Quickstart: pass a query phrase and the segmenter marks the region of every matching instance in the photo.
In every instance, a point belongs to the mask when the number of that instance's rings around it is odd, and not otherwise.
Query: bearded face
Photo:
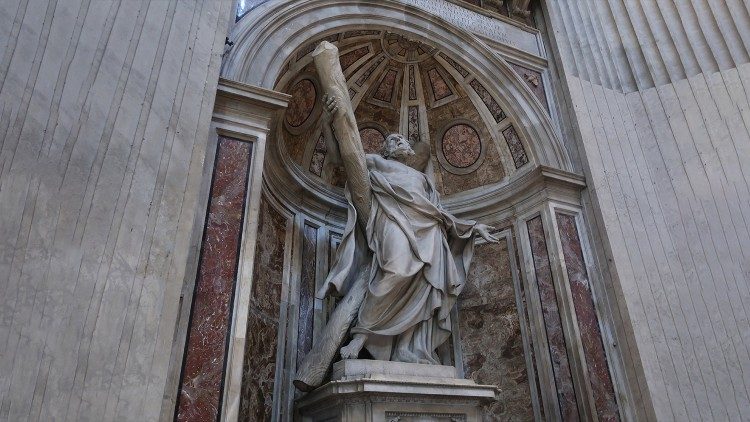
[[[396,159],[400,161],[405,159],[410,156],[413,156],[415,153],[409,141],[403,136],[399,134],[392,134],[387,137],[382,155],[386,158]]]

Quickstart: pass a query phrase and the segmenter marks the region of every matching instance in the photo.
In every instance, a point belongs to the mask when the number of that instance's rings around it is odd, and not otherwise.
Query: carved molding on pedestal
[[[367,420],[404,422],[422,420],[417,418],[430,417],[438,421],[465,421],[478,422],[482,420],[481,405],[496,399],[497,390],[496,386],[480,385],[471,380],[445,376],[456,373],[455,367],[366,360],[350,360],[335,363],[333,380],[298,400],[296,404],[296,419],[305,422],[314,422],[334,419],[343,422]]]

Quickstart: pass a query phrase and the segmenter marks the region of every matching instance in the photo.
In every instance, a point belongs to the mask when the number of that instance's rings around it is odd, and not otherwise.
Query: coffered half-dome
[[[278,126],[279,144],[288,165],[292,165],[320,184],[336,191],[345,184],[345,176],[341,167],[330,158],[321,131],[322,93],[310,52],[324,39],[338,46],[341,66],[346,78],[364,149],[369,153],[378,153],[389,133],[403,133],[412,143],[423,142],[429,145],[436,186],[441,194],[448,196],[490,185],[499,185],[510,179],[514,173],[528,169],[532,166],[533,158],[526,141],[497,96],[493,94],[451,54],[427,43],[411,39],[407,35],[384,29],[361,29],[339,32],[312,40],[299,48],[286,61],[276,83],[276,89],[292,96],[289,106]]]

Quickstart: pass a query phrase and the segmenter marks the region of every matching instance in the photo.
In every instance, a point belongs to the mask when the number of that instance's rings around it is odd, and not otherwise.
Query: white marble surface
[[[185,280],[193,279],[204,212],[200,198],[209,125],[226,31],[232,8],[232,1],[185,2],[179,1],[7,1],[0,2],[0,123],[0,420],[156,420],[175,395],[167,382],[178,312]]]
[[[349,360],[334,368],[334,372],[352,375],[330,382],[296,401],[296,419],[306,422],[322,421],[331,418],[342,421],[387,421],[399,416],[406,420],[459,420],[477,422],[481,421],[481,405],[496,398],[497,390],[496,386],[478,385],[474,381],[455,377],[455,368],[450,366],[425,365],[378,361]],[[423,366],[432,368],[432,374]],[[450,375],[447,377],[439,377],[434,375]]]
[[[616,385],[622,390],[625,415],[636,420],[740,420],[750,414],[750,327],[748,305],[750,301],[750,231],[750,147],[750,88],[750,19],[747,2],[699,0],[671,2],[636,2],[617,0],[606,2],[546,2],[554,50],[559,52],[560,88],[570,124],[569,149],[577,150],[591,191],[586,192],[587,218],[594,226],[596,253],[604,283],[592,285],[599,308],[616,323],[604,327],[609,356],[623,356],[613,361]]]
[[[456,378],[457,374],[455,366],[421,364],[359,359],[349,359],[337,362],[333,364],[332,380],[352,379],[357,378],[377,376],[387,376],[394,375],[414,377],[437,378]]]

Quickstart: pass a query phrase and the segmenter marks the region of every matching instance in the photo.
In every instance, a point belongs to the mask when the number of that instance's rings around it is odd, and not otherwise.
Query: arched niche
[[[442,63],[455,62],[472,77],[461,79],[454,74],[454,82],[466,89],[471,80],[477,80],[498,103],[528,149],[529,165],[520,166],[498,182],[445,196],[444,205],[455,214],[498,224],[505,243],[501,252],[485,249],[487,255],[502,253],[508,256],[510,276],[506,279],[516,290],[528,292],[529,298],[515,297],[516,304],[529,303],[529,309],[519,307],[528,367],[533,367],[529,376],[542,384],[533,394],[535,412],[549,414],[559,407],[556,399],[554,357],[544,354],[548,343],[542,309],[545,305],[534,284],[538,276],[538,247],[545,244],[553,271],[548,276],[549,285],[569,282],[563,250],[567,244],[580,243],[581,252],[578,267],[591,266],[591,258],[581,211],[580,191],[585,185],[582,178],[572,173],[573,168],[564,146],[558,137],[545,107],[508,63],[477,37],[417,8],[397,0],[357,1],[307,0],[299,2],[271,0],[256,7],[238,22],[230,37],[234,43],[224,62],[221,76],[252,86],[273,90],[311,92],[319,89],[303,63],[316,42],[351,31],[393,32],[445,54]],[[287,351],[277,356],[272,415],[290,415],[295,395],[290,379],[300,354],[295,350],[309,333],[303,333],[300,310],[312,309],[309,323],[317,331],[325,321],[325,312],[332,304],[308,303],[318,282],[325,277],[327,263],[336,244],[345,216],[345,202],[342,189],[311,173],[306,162],[296,162],[285,148],[284,132],[299,134],[313,127],[319,106],[315,102],[297,108],[291,119],[280,110],[271,118],[265,153],[263,175],[264,193],[286,213],[289,230],[284,264],[289,276],[280,301],[290,306],[289,321],[278,336]],[[575,354],[563,357],[573,362],[570,376],[577,386],[587,385],[590,376],[578,332],[574,301],[569,291],[563,287],[560,312],[564,337],[572,342]],[[593,413],[591,391],[578,386],[583,389],[575,392],[584,416]],[[224,403],[233,415],[240,406],[236,384],[230,384]],[[459,120],[438,130],[440,137],[458,125],[481,133],[474,121]],[[568,233],[561,233],[557,223],[566,216],[575,217],[566,221]],[[384,130],[375,122],[365,124],[361,129]],[[457,169],[468,164],[442,157]],[[448,65],[438,70],[446,78],[453,72]],[[593,272],[585,276],[596,284]],[[439,102],[442,98],[432,97],[426,101]],[[309,160],[309,144],[303,155]],[[235,320],[248,316],[235,313]],[[536,358],[529,357],[533,348]]]
[[[477,37],[405,2],[386,0],[376,2],[315,0],[300,3],[272,0],[258,6],[241,19],[233,30],[231,37],[235,44],[225,61],[222,71],[224,77],[273,90],[290,57],[311,41],[349,30],[374,29],[395,31],[408,37],[439,49],[461,65],[495,96],[500,105],[509,115],[523,139],[528,141],[531,155],[536,164],[566,171],[573,171],[569,157],[555,131],[546,110],[537,97],[528,89],[509,64]],[[308,185],[307,190],[316,194],[320,193],[320,187],[298,173],[294,178]],[[340,195],[322,195],[322,200],[338,206],[341,202]],[[470,199],[457,194],[455,202],[460,203]]]

